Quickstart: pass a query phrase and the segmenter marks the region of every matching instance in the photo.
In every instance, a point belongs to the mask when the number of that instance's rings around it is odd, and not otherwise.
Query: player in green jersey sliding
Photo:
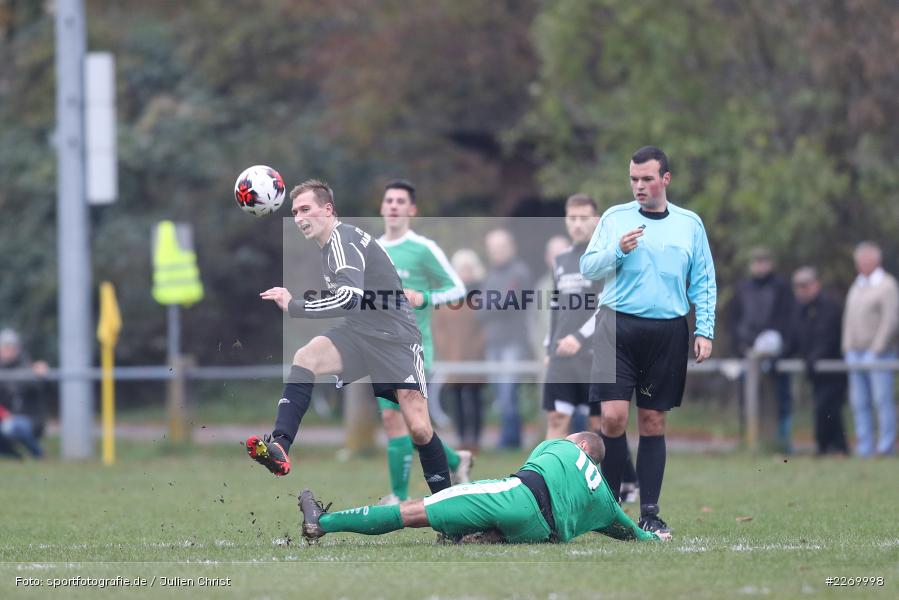
[[[566,542],[591,530],[621,540],[668,540],[672,536],[669,532],[655,533],[642,530],[624,513],[603,479],[598,466],[604,455],[603,441],[596,433],[580,431],[565,438],[545,441],[536,447],[518,472],[504,479],[476,481],[451,487],[423,499],[408,500],[397,506],[367,506],[329,513],[308,489],[299,495],[299,503],[303,516],[302,534],[309,541],[315,540],[328,533],[343,532],[377,535],[409,527],[429,527],[453,539],[481,532],[494,533],[494,540],[516,543]]]
[[[445,254],[435,242],[412,231],[409,222],[418,213],[414,186],[406,180],[397,180],[386,184],[381,206],[381,214],[384,221],[385,233],[378,241],[384,247],[394,264],[401,279],[405,294],[415,309],[415,317],[421,333],[426,377],[430,370],[434,355],[431,327],[431,314],[434,306],[463,299],[466,292],[464,284],[447,259]],[[392,493],[382,499],[382,504],[396,504],[407,498],[413,452],[413,443],[397,403],[391,399],[379,397],[378,402],[387,438],[387,453]],[[469,473],[472,463],[472,453],[465,450],[456,451],[444,445],[454,483],[463,483],[470,480]]]

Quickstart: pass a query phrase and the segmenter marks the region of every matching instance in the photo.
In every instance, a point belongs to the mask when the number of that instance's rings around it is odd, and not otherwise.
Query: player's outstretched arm
[[[613,503],[614,517],[614,521],[606,527],[595,530],[597,532],[619,540],[656,541],[666,541],[671,539],[671,533],[659,534],[645,531],[638,526],[621,508],[617,503]]]
[[[357,310],[361,306],[362,290],[345,286],[338,289],[335,295],[309,301],[302,298],[294,299],[291,293],[286,288],[276,287],[260,293],[260,298],[273,301],[282,311],[287,312],[294,318],[332,318],[346,316],[349,311]]]
[[[361,289],[344,286],[338,288],[334,295],[308,301],[302,298],[294,299],[288,304],[288,311],[291,317],[296,318],[326,319],[347,316],[350,312],[359,310],[362,305],[363,293]]]

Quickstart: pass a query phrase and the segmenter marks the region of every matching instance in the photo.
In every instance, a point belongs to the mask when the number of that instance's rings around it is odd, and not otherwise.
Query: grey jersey
[[[302,318],[327,318],[344,317],[353,330],[361,335],[398,342],[421,343],[421,337],[411,305],[403,292],[402,283],[390,258],[382,246],[367,233],[354,226],[338,222],[328,241],[322,248],[321,255],[323,276],[328,290],[322,297],[307,294],[306,298],[293,300],[289,308],[291,316]]]
[[[551,357],[559,339],[574,334],[584,346],[579,354],[589,354],[591,345],[583,343],[592,337],[595,323],[594,315],[598,307],[599,296],[602,290],[602,282],[585,278],[579,271],[579,259],[586,249],[586,243],[571,247],[558,255],[555,260],[553,273],[554,289],[548,346]]]

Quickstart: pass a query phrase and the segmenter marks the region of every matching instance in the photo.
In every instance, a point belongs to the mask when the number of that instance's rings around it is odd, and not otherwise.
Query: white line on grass
[[[747,595],[766,595],[770,594],[770,589],[764,586],[758,587],[752,585],[748,585],[743,587],[738,590],[739,593]]]
[[[572,549],[568,549],[565,553],[570,556],[585,556],[606,555],[613,554],[613,550],[606,548],[602,548],[582,549],[574,548]]]
[[[774,551],[795,550],[821,550],[826,548],[824,546],[816,544],[801,545],[783,544],[769,544],[755,545],[737,544],[730,546],[730,550],[736,552]]]

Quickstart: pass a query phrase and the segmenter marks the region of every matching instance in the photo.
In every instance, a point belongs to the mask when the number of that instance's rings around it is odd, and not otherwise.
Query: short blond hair
[[[295,200],[297,196],[309,191],[313,192],[317,203],[321,206],[331,203],[336,208],[334,200],[334,194],[332,189],[326,182],[315,179],[308,179],[295,187],[291,190],[290,197],[291,201]]]
[[[598,464],[604,460],[605,454],[605,448],[604,443],[601,437],[595,433],[590,431],[582,431],[570,435],[566,438],[570,441],[577,443],[584,440],[587,444],[587,453],[594,462]]]

